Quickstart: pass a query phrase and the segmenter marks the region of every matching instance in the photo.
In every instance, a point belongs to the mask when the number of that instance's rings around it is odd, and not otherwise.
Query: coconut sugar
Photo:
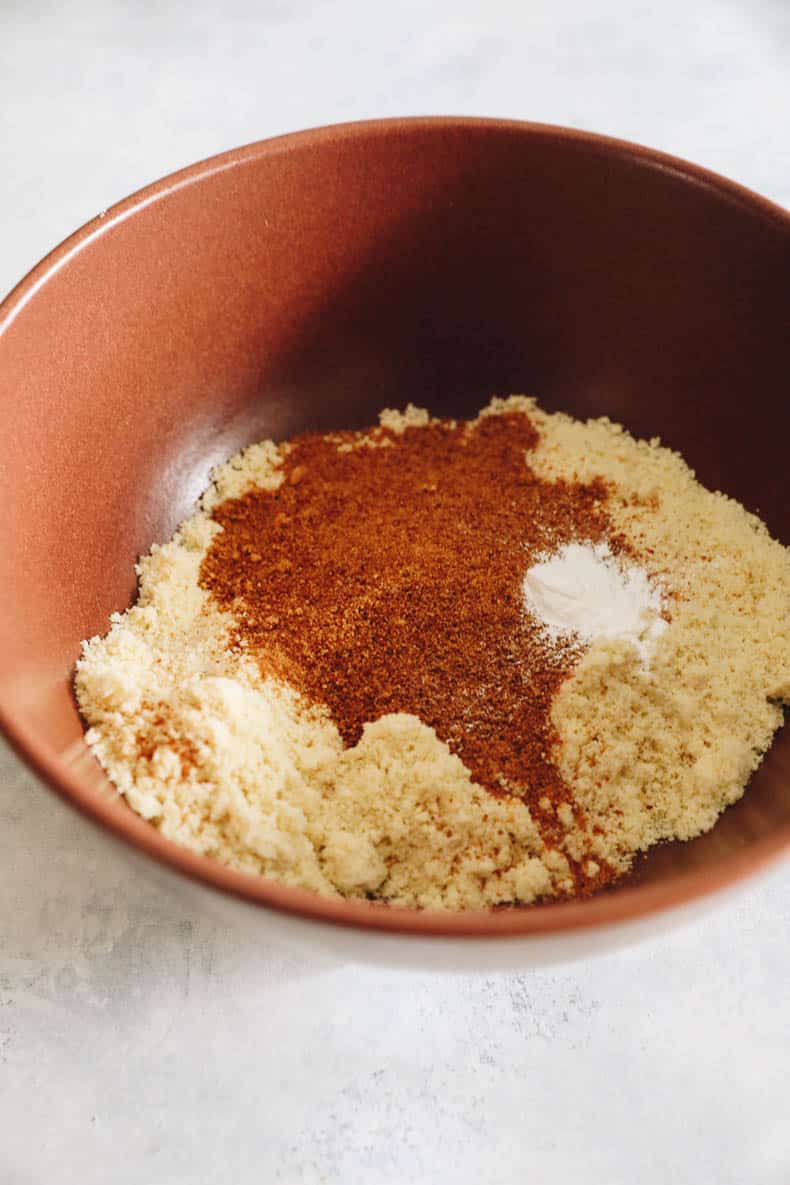
[[[604,419],[585,423],[541,410],[533,399],[514,397],[493,402],[472,422],[434,420],[423,410],[385,411],[376,428],[253,445],[216,470],[197,514],[138,564],[139,598],[130,611],[113,617],[108,635],[85,642],[75,681],[90,746],[130,805],[170,837],[239,870],[334,895],[373,897],[412,906],[465,909],[588,893],[628,871],[636,854],[662,839],[689,838],[711,827],[722,810],[739,797],[781,721],[790,693],[790,554],[738,503],[703,488],[679,456]]]

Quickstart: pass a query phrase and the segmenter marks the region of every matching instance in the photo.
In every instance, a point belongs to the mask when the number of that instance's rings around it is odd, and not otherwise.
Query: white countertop
[[[6,750],[0,764],[0,1185],[158,1185],[328,1182],[343,1185],[505,1185],[519,1181],[607,1185],[784,1185],[790,1178],[790,1009],[790,864],[726,900],[704,920],[630,950],[555,970],[481,977],[425,975],[333,966],[244,938],[134,873],[99,834],[46,791]],[[6,290],[59,239],[104,207],[163,173],[234,145],[300,127],[365,116],[446,112],[511,116],[574,125],[634,139],[696,160],[790,206],[790,6],[783,0],[669,0],[650,6],[627,0],[409,0],[383,5],[373,2],[141,3],[12,1],[0,6],[0,289]]]

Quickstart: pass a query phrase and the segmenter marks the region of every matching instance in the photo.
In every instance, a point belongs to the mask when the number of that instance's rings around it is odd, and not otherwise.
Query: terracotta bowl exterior
[[[0,574],[0,723],[15,747],[58,793],[125,842],[186,876],[273,910],[352,927],[440,937],[542,936],[637,919],[710,893],[754,871],[790,845],[790,734],[782,732],[744,797],[704,838],[655,849],[621,887],[584,902],[450,915],[329,899],[234,872],[172,843],[131,811],[105,780],[86,748],[70,685],[81,638],[106,631],[108,615],[134,598],[134,561],[189,513],[212,465],[252,439],[372,423],[379,408],[414,401],[437,413],[472,414],[494,393],[526,392],[581,417],[606,414],[681,451],[706,485],[725,490],[762,515],[774,534],[790,543],[788,352],[790,344],[790,216],[761,198],[700,168],[627,143],[545,126],[470,119],[439,118],[374,122],[320,129],[248,146],[184,170],[136,194],[80,230],[42,262],[0,306]]]

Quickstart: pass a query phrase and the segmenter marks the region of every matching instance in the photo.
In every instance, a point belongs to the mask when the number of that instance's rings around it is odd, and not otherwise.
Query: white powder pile
[[[647,664],[656,641],[668,624],[661,616],[662,602],[660,592],[652,586],[644,569],[616,558],[606,543],[574,543],[563,546],[557,553],[534,565],[527,571],[523,584],[524,604],[547,628],[553,637],[574,637],[587,644],[600,640],[628,641],[637,648],[643,664]]]

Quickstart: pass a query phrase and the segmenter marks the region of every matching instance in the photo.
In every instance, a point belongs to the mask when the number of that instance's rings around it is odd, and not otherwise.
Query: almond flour
[[[699,485],[678,455],[604,420],[583,423],[543,412],[532,399],[514,397],[494,402],[471,424],[433,420],[422,410],[386,411],[377,429],[252,446],[217,470],[198,514],[140,563],[138,604],[113,620],[108,635],[85,642],[75,681],[90,745],[129,804],[171,837],[238,869],[333,894],[371,896],[410,905],[462,909],[588,892],[628,869],[636,853],[661,839],[698,835],[740,794],[782,720],[781,703],[790,699],[790,555],[738,504]],[[541,619],[537,584],[524,601],[525,576],[576,547],[588,550],[642,601],[629,630],[580,629],[578,596],[570,629]]]

